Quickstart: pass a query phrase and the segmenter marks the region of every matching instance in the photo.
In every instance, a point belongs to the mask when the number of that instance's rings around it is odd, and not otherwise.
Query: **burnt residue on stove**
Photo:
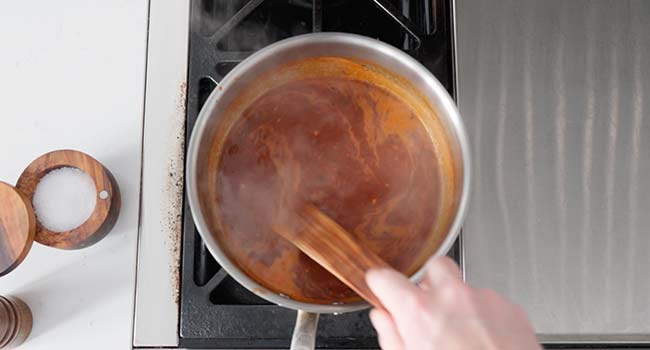
[[[166,236],[166,245],[171,257],[169,268],[172,286],[171,290],[174,291],[173,298],[178,305],[180,301],[180,258],[183,217],[183,201],[184,167],[185,129],[185,120],[187,96],[187,85],[186,81],[182,81],[179,85],[178,92],[178,96],[176,100],[176,111],[172,117],[173,121],[173,126],[168,137],[168,147],[170,147],[170,157],[167,162],[167,173],[165,178],[164,196],[168,198],[169,207],[163,208],[164,212],[162,216],[163,220],[162,226],[163,230],[162,234]]]

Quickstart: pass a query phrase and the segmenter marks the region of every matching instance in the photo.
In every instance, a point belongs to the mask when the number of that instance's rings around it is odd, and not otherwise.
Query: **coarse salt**
[[[32,202],[37,220],[47,229],[54,232],[65,232],[81,226],[91,215],[95,207],[97,194],[95,186],[91,177],[79,169],[71,167],[64,167],[52,171],[45,175],[36,186]]]

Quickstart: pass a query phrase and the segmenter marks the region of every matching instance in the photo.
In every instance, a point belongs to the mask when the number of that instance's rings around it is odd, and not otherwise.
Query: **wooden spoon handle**
[[[273,230],[291,242],[304,253],[322,266],[352,289],[373,306],[379,308],[383,308],[381,303],[366,284],[365,275],[368,270],[373,269],[391,268],[388,264],[370,250],[360,246],[347,231],[313,205],[305,205],[297,213],[303,227],[297,229],[281,225],[274,225]]]

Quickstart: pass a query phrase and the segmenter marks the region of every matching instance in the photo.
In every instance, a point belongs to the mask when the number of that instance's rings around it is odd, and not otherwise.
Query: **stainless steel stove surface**
[[[650,133],[648,88],[650,84],[650,45],[646,36],[650,31],[650,1],[473,0],[458,2],[458,46],[459,104],[473,147],[473,176],[471,205],[463,229],[466,280],[473,286],[493,288],[523,306],[528,312],[541,341],[548,344],[614,347],[640,346],[647,349],[650,344],[650,277],[647,271],[650,264],[650,214]]]
[[[365,35],[388,43],[402,49],[417,59],[433,72],[451,94],[455,95],[453,23],[451,2],[447,0],[419,1],[357,0],[353,1],[261,0],[238,1],[226,0],[196,0],[191,3],[190,16],[189,63],[186,135],[188,139],[201,107],[218,82],[238,63],[255,51],[274,42],[294,35],[322,31],[350,32]],[[225,273],[210,255],[197,232],[186,203],[184,211],[184,230],[182,239],[179,347],[198,348],[288,348],[295,318],[295,311],[270,304],[249,292]],[[377,348],[376,335],[367,318],[367,311],[338,315],[322,315],[319,326],[317,347],[331,349],[339,348],[354,349]],[[461,253],[457,243],[449,254],[458,259]]]

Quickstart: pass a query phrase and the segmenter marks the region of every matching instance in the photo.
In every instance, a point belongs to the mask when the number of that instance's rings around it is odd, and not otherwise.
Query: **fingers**
[[[369,287],[383,305],[386,311],[390,316],[397,331],[403,341],[406,348],[414,348],[407,343],[419,334],[425,334],[426,330],[426,325],[422,322],[418,322],[421,317],[424,310],[428,309],[428,299],[424,292],[400,273],[394,270],[387,270],[372,270],[367,273],[366,278]]]
[[[458,282],[462,282],[462,276],[458,266],[453,260],[447,257],[436,257],[427,266],[423,282],[423,285],[428,289],[435,290],[436,286],[441,286],[452,283]]]
[[[531,326],[523,310],[504,299],[493,291],[473,289],[463,283],[461,272],[456,264],[448,258],[434,258],[427,267],[423,281],[423,288],[418,287],[398,272],[390,269],[369,271],[365,278],[369,287],[386,309],[373,310],[370,315],[371,320],[378,333],[381,347],[385,350],[421,349],[429,348],[442,349],[539,349]]]
[[[397,271],[388,269],[383,269],[379,270],[370,270],[366,275],[366,281],[371,290],[377,297],[390,314],[397,318],[396,314],[400,314],[403,308],[405,295],[409,294],[414,295],[421,292],[418,287],[411,283],[407,278]]]
[[[373,324],[378,323],[376,327],[381,339],[383,336],[382,344],[387,344],[386,349],[393,344],[396,333],[402,347],[413,348],[418,348],[422,341],[430,337],[435,328],[444,317],[436,314],[442,311],[436,305],[441,299],[433,295],[428,291],[434,291],[436,295],[441,287],[457,292],[455,286],[463,286],[460,272],[456,264],[448,258],[437,258],[427,267],[424,280],[426,288],[421,288],[415,285],[399,272],[390,269],[374,270],[369,271],[366,276],[366,281],[369,287],[385,308],[377,313],[373,311]],[[385,326],[388,322],[392,327]],[[451,300],[457,300],[454,296]]]
[[[369,315],[372,323],[377,332],[379,344],[382,350],[403,350],[403,342],[391,317],[385,310],[373,309]]]

